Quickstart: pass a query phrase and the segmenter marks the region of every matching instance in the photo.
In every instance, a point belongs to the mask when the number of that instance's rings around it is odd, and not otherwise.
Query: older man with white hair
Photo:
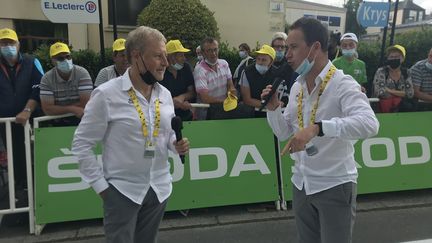
[[[157,82],[163,79],[164,73],[168,65],[165,38],[157,29],[141,26],[129,33],[126,43],[126,52],[128,61],[131,65],[123,75],[112,81],[98,87],[92,92],[92,96],[85,109],[83,118],[76,131],[73,142],[73,152],[78,158],[83,179],[93,187],[103,200],[104,214],[104,225],[106,241],[110,243],[125,242],[156,242],[158,228],[163,216],[167,200],[172,190],[171,178],[168,160],[168,149],[175,153],[185,154],[190,147],[186,137],[177,142],[174,132],[171,127],[171,120],[174,116],[174,107],[170,92]],[[93,149],[96,144],[101,141],[103,146],[102,167],[97,161]]]

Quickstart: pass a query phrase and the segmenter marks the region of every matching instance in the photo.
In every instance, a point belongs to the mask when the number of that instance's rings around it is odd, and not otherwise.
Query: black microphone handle
[[[261,101],[261,108],[260,106],[259,111],[263,111],[261,110],[267,105],[271,98],[274,94],[281,83],[282,83],[283,79],[277,76],[272,85],[272,88],[268,95],[264,97]]]
[[[182,140],[182,134],[181,130],[175,130],[176,138],[177,143],[178,141]],[[185,162],[185,155],[179,155],[182,163],[183,165]]]

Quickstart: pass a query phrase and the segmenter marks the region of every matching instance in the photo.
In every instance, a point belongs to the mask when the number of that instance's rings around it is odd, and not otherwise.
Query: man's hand
[[[187,138],[182,138],[182,140],[178,141],[174,141],[174,143],[173,143],[178,154],[183,155],[189,152],[189,142]]]
[[[269,101],[266,106],[267,109],[273,111],[278,107],[280,106],[280,103],[277,97],[277,92],[275,92]],[[267,85],[265,89],[262,92],[261,96],[261,100],[263,100],[270,92],[272,88],[272,85]]]
[[[84,110],[83,108],[78,106],[74,106],[73,111],[73,115],[74,113],[76,117],[81,118],[82,118],[83,114],[84,114]]]
[[[292,153],[298,152],[304,150],[307,143],[314,137],[318,135],[319,131],[319,126],[315,124],[313,124],[301,130],[294,135],[288,142],[283,149],[281,153],[281,155],[285,155],[287,152]]]
[[[27,111],[23,111],[19,113],[16,116],[16,123],[22,124],[24,126],[29,119],[31,115],[31,112]]]
[[[106,199],[109,188],[110,187],[107,188],[101,192],[100,191],[99,195],[104,201]]]

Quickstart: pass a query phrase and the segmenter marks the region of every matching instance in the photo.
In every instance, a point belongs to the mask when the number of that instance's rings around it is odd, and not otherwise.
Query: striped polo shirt
[[[91,93],[93,89],[93,86],[91,78],[87,70],[81,66],[75,65],[74,66],[71,72],[72,72],[68,80],[64,80],[58,73],[57,69],[54,67],[43,76],[41,80],[40,87],[40,98],[47,101],[54,100],[54,104],[64,106],[74,104],[80,102],[80,94],[87,93]]]
[[[416,64],[411,67],[410,71],[412,82],[414,86],[420,87],[420,91],[424,92],[425,93],[432,94],[432,70],[426,67],[425,63],[429,60],[427,59],[419,61]]]
[[[197,93],[208,92],[207,94],[212,97],[220,99],[225,99],[227,96],[227,86],[228,80],[232,79],[231,71],[230,71],[228,63],[222,59],[218,59],[217,64],[217,71],[215,71],[209,67],[209,65],[204,61],[199,63],[195,68],[194,73],[195,85]],[[197,102],[201,102],[200,100]]]

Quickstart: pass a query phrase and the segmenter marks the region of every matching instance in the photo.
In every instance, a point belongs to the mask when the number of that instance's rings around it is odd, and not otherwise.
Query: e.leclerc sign
[[[387,2],[361,2],[357,12],[357,21],[361,26],[366,27],[384,27],[387,25],[390,6],[391,5]]]
[[[41,9],[44,14],[51,22],[56,23],[91,23],[98,24],[99,22],[98,4],[97,0],[41,0]]]

